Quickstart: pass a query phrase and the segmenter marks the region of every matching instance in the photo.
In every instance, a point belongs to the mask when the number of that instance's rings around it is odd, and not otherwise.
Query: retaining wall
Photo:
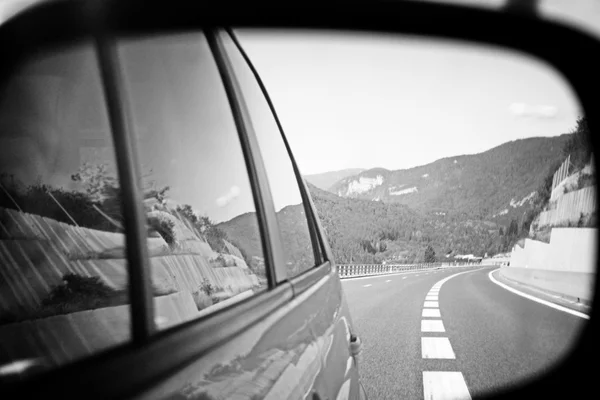
[[[577,224],[581,218],[581,214],[586,216],[595,211],[597,206],[596,191],[596,186],[590,186],[576,191],[570,192],[558,197],[556,201],[550,204],[551,210],[541,212],[538,221],[538,227],[551,226],[570,223]]]
[[[552,228],[550,243],[544,243],[526,238],[523,248],[515,246],[511,254],[510,266],[501,269],[501,275],[509,279],[567,296],[587,301],[592,301],[596,272],[597,242],[597,228]]]
[[[524,247],[515,246],[510,256],[510,266],[535,269],[570,272],[593,273],[596,268],[597,244],[597,228],[553,228],[551,234],[550,243],[545,243],[529,239],[525,239]]]

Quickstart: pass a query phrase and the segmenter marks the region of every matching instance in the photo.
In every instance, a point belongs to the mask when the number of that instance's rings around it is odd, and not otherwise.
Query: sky
[[[444,157],[478,153],[515,139],[538,136],[553,136],[570,132],[581,113],[578,101],[566,81],[551,67],[529,56],[496,48],[481,47],[459,42],[444,42],[387,35],[237,30],[238,37],[260,74],[271,96],[302,173],[310,174],[356,167],[361,168],[381,167],[394,170],[426,164]]]

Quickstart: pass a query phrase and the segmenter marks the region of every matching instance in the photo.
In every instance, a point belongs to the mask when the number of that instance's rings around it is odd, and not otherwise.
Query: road
[[[444,398],[441,394],[455,393],[458,398],[470,398],[494,393],[545,371],[567,354],[587,320],[518,295],[493,282],[488,275],[498,267],[454,268],[427,273],[423,272],[344,280],[343,286],[357,331],[363,343],[359,364],[361,378],[370,399]],[[493,276],[499,280],[497,271]]]

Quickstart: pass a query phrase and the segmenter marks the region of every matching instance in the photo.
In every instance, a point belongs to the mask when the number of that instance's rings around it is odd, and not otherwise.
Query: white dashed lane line
[[[455,355],[449,340],[447,337],[421,337],[422,351],[422,359],[455,359]]]
[[[440,310],[438,309],[428,308],[424,308],[422,311],[422,317],[436,318],[440,318],[441,317]]]
[[[423,303],[422,318],[438,318],[436,319],[421,319],[421,332],[425,334],[421,339],[422,359],[445,359],[452,360],[456,357],[448,337],[430,336],[426,334],[435,333],[442,333],[446,331],[441,316],[439,305],[439,292],[443,284],[454,277],[464,273],[473,272],[472,271],[464,271],[447,277],[434,284],[427,294]],[[470,400],[471,397],[462,372],[456,371],[423,371],[423,382],[424,398],[428,400],[455,399],[461,399]]]
[[[367,285],[363,285],[363,287],[369,287],[373,285],[370,284],[365,284]]]
[[[471,399],[471,397],[462,373],[457,371],[424,371],[423,374],[424,394],[424,398],[428,400],[449,399]]]
[[[445,329],[442,320],[422,320],[421,323],[421,332],[445,332]]]
[[[385,283],[387,283],[391,282],[391,280],[386,280]]]

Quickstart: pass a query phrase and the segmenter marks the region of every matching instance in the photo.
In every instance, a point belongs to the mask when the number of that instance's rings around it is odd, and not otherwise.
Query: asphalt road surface
[[[514,293],[492,281],[488,275],[499,267],[478,267],[474,268],[453,268],[428,272],[411,273],[344,280],[343,285],[357,331],[363,343],[359,364],[361,378],[370,399],[455,398],[470,398],[493,393],[543,373],[568,353],[587,320],[578,315],[542,304]],[[492,277],[504,284],[495,272]]]

